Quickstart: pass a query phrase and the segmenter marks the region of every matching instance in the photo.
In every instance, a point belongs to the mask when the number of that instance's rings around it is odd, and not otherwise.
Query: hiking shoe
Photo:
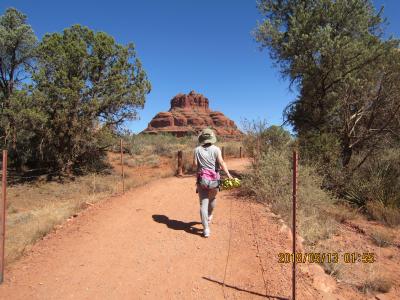
[[[210,223],[212,221],[213,217],[213,215],[210,215],[208,218],[208,222]]]
[[[204,234],[203,234],[205,238],[208,238],[210,235],[210,229],[204,229]]]

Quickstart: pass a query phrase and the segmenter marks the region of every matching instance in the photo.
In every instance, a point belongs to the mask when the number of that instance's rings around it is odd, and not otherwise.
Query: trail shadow
[[[225,283],[225,284],[226,287],[234,289],[240,291],[255,295],[268,298],[270,299],[285,300],[289,300],[289,298],[285,298],[283,297],[270,295],[262,294],[257,292],[251,291],[234,286]],[[202,277],[202,278],[211,282],[216,283],[220,285],[223,285],[223,282],[218,281],[207,277]]]
[[[153,220],[156,222],[164,224],[169,228],[175,230],[182,230],[188,233],[201,236],[202,234],[201,235],[202,230],[194,227],[192,226],[200,224],[202,223],[198,222],[186,222],[170,219],[167,216],[163,215],[152,215]]]

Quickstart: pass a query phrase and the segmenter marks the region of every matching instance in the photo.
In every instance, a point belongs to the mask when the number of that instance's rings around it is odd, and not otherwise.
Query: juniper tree
[[[260,11],[264,16],[264,20],[258,24],[255,35],[262,48],[270,49],[270,56],[280,69],[283,75],[291,80],[291,86],[299,90],[299,97],[287,107],[285,113],[286,117],[300,136],[331,134],[340,141],[342,162],[343,166],[349,165],[354,150],[367,149],[374,149],[389,136],[395,134],[399,128],[400,91],[396,83],[400,78],[400,57],[398,49],[398,41],[394,39],[383,40],[383,25],[385,21],[382,16],[383,9],[377,12],[369,0],[284,0],[261,0],[258,5]]]
[[[136,55],[133,43],[125,46],[116,43],[113,37],[103,32],[95,32],[86,27],[75,25],[59,33],[46,34],[38,47],[37,69],[33,76],[33,98],[46,116],[43,133],[43,149],[46,149],[46,162],[54,169],[70,171],[73,165],[98,154],[99,146],[99,136],[104,128],[116,128],[126,120],[133,119],[137,116],[137,109],[144,106],[146,94],[150,92],[150,84],[139,60]]]
[[[29,116],[35,116],[34,112],[29,110],[29,105],[26,101],[25,93],[21,91],[23,81],[29,76],[28,72],[32,66],[37,39],[31,27],[27,22],[27,16],[12,7],[5,11],[4,15],[0,16],[0,116],[0,130],[1,144],[3,148],[9,148],[11,157],[13,162],[20,166],[23,153],[19,149],[18,144],[23,144],[21,140],[26,138],[22,129],[23,124],[28,122]]]

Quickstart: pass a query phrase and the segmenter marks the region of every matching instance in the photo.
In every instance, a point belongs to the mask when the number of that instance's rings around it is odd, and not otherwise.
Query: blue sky
[[[178,93],[188,93],[191,89],[203,94],[210,99],[210,108],[223,112],[240,126],[242,119],[265,119],[271,124],[281,125],[283,108],[296,97],[295,91],[289,91],[288,82],[282,79],[278,71],[272,64],[266,51],[260,51],[251,34],[261,17],[258,13],[255,0],[167,0],[132,1],[76,0],[63,1],[37,0],[33,1],[19,0],[1,0],[0,5],[1,15],[7,7],[14,7],[27,14],[29,22],[40,39],[47,32],[58,32],[71,25],[79,23],[97,31],[104,31],[114,36],[117,42],[124,44],[134,42],[137,52],[152,84],[152,92],[148,95],[145,108],[139,112],[140,119],[127,124],[128,128],[136,132],[142,131],[157,112],[168,110],[171,98]],[[400,2],[395,0],[385,1],[374,1],[375,7],[385,6],[385,14],[390,24],[387,29],[387,34],[399,37],[400,29],[400,19],[397,14],[400,9]]]

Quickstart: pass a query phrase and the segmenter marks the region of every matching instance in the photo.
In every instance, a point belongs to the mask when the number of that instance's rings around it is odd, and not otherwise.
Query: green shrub
[[[321,168],[325,168],[328,166],[331,168],[340,168],[340,143],[338,139],[335,135],[327,133],[307,132],[309,133],[301,135],[298,139],[299,149],[301,154],[300,158],[302,162],[320,166]],[[324,172],[326,175],[329,170],[325,169]]]
[[[243,142],[245,152],[251,157],[256,157],[271,150],[275,150],[280,151],[287,150],[293,141],[290,133],[281,127],[273,125],[268,127],[266,120],[260,121],[251,121],[245,120],[243,123],[244,130],[246,134],[245,135]]]
[[[275,199],[283,199],[291,193],[290,168],[290,160],[286,153],[274,151],[264,154],[259,160],[252,162],[251,172],[245,175],[243,181],[244,188],[254,195],[255,195],[258,200],[263,201],[267,200],[272,201]]]
[[[395,225],[400,224],[400,193],[398,192],[400,189],[400,149],[387,149],[367,159],[360,167],[338,180],[341,187],[341,195],[350,202],[364,208],[364,210],[370,218],[377,220],[389,225]],[[364,157],[361,153],[355,155],[354,165],[357,165]]]
[[[259,201],[263,201],[269,203],[273,211],[279,214],[291,227],[292,205],[292,178],[291,159],[288,151],[272,151],[263,154],[259,160],[254,161],[250,172],[244,176],[243,181],[244,192],[254,195]],[[328,209],[333,206],[334,198],[327,192],[321,188],[322,178],[318,176],[314,168],[307,166],[299,166],[299,173],[298,198],[298,226],[300,233],[308,244],[315,244],[318,240],[328,238],[332,233],[336,231],[337,223],[330,215]]]

